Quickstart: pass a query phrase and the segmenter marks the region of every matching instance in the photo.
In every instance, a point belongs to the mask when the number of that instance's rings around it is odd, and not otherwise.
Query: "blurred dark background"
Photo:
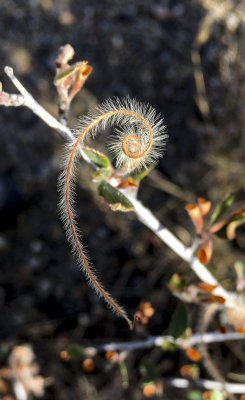
[[[5,91],[17,92],[2,70],[9,64],[26,88],[47,110],[57,117],[57,93],[53,84],[55,59],[60,46],[70,42],[75,51],[75,61],[87,60],[94,71],[72,104],[70,116],[70,126],[92,105],[109,97],[130,95],[154,106],[164,117],[169,137],[166,154],[157,165],[157,172],[143,181],[138,196],[186,245],[191,243],[193,228],[184,209],[185,204],[201,196],[217,204],[229,191],[236,193],[236,209],[244,202],[245,56],[245,1],[195,0],[121,1],[99,0],[2,0],[0,4],[0,77]],[[58,197],[56,184],[62,147],[62,140],[26,108],[1,108],[0,113],[0,332],[0,364],[6,365],[8,354],[15,345],[26,343],[31,345],[36,355],[43,377],[53,377],[53,381],[46,389],[45,399],[109,399],[116,393],[118,399],[141,399],[143,380],[140,365],[144,362],[152,363],[160,380],[166,376],[179,376],[179,367],[187,361],[181,353],[173,355],[157,350],[136,352],[129,355],[126,362],[129,376],[129,388],[123,389],[118,369],[107,363],[102,356],[95,361],[95,370],[88,375],[80,363],[64,363],[59,356],[60,351],[72,342],[87,345],[120,340],[141,339],[151,335],[166,333],[171,316],[178,302],[167,289],[166,284],[174,272],[188,275],[191,281],[197,281],[186,265],[148,230],[138,222],[132,213],[126,214],[114,213],[105,206],[88,178],[89,173],[86,167],[78,194],[79,223],[90,255],[106,287],[125,307],[132,317],[141,301],[150,301],[156,311],[148,325],[130,333],[124,321],[116,318],[90,288],[73,260],[57,210]],[[234,289],[233,263],[244,258],[245,232],[242,227],[236,239],[229,243],[217,240],[210,268],[228,289]],[[165,398],[186,399],[184,392],[166,388]],[[191,308],[191,324],[194,331],[199,310]],[[97,140],[100,147],[104,148],[106,140],[102,133]],[[239,369],[239,360],[235,359],[231,367]]]

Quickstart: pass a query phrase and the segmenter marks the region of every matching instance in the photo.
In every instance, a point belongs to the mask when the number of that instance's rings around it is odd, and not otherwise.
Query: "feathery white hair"
[[[60,204],[60,212],[65,228],[68,240],[71,244],[73,250],[85,272],[92,286],[100,296],[102,296],[111,308],[127,320],[128,324],[132,329],[132,323],[128,318],[126,313],[105,290],[99,282],[89,262],[79,238],[80,232],[76,222],[76,213],[74,208],[75,198],[75,185],[77,177],[76,170],[76,161],[80,155],[79,148],[84,144],[84,140],[90,136],[94,137],[98,131],[111,127],[116,127],[116,137],[109,145],[110,150],[113,152],[116,158],[116,166],[127,172],[145,167],[155,162],[162,155],[165,144],[166,134],[162,119],[156,113],[155,109],[148,105],[141,103],[134,99],[123,99],[115,98],[108,100],[80,119],[78,126],[74,131],[74,140],[66,145],[63,160],[63,167],[59,178]]]

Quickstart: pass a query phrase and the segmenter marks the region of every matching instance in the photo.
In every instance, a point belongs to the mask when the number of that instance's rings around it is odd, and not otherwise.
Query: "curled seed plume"
[[[76,167],[77,161],[80,155],[78,150],[80,145],[84,145],[84,140],[90,136],[94,137],[98,131],[111,127],[115,127],[116,137],[109,145],[110,150],[114,153],[116,160],[116,166],[126,172],[146,167],[156,161],[162,154],[164,148],[166,136],[162,119],[158,116],[153,108],[149,106],[127,98],[121,99],[115,99],[106,101],[103,105],[98,107],[80,120],[78,127],[74,133],[75,140],[66,146],[62,172],[59,178],[59,188],[61,196],[60,201],[60,210],[68,239],[72,246],[73,251],[77,257],[91,285],[95,290],[107,303],[114,311],[125,319],[131,330],[133,325],[123,308],[118,304],[103,287],[99,281],[89,262],[82,245],[79,236],[80,233],[76,221],[76,214],[74,208],[74,189],[76,181]]]

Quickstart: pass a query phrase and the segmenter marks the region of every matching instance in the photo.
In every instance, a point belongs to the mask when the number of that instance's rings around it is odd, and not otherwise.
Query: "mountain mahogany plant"
[[[199,331],[202,338],[215,314],[219,311],[226,326],[231,327],[241,334],[245,334],[245,308],[242,293],[245,287],[245,266],[238,261],[235,265],[237,276],[237,292],[231,293],[225,290],[205,266],[210,260],[212,255],[214,235],[230,240],[235,237],[236,228],[245,221],[245,211],[244,207],[221,221],[219,220],[232,204],[234,196],[230,195],[216,208],[208,223],[207,218],[212,203],[202,198],[198,198],[197,204],[187,204],[186,209],[195,226],[195,236],[192,248],[185,247],[168,229],[161,225],[154,215],[137,200],[137,191],[139,183],[152,168],[163,152],[167,137],[162,119],[153,108],[134,99],[112,99],[91,111],[81,119],[76,129],[72,131],[68,128],[67,119],[71,101],[80,90],[92,71],[92,67],[85,61],[69,64],[74,52],[69,44],[60,49],[56,62],[56,74],[54,82],[57,88],[59,99],[59,122],[35,101],[18,80],[10,67],[6,67],[5,71],[21,94],[11,94],[3,92],[0,81],[0,105],[9,106],[26,106],[63,137],[67,141],[64,149],[63,166],[59,179],[60,203],[60,211],[69,242],[91,285],[115,312],[126,320],[131,330],[134,326],[134,322],[138,320],[144,325],[154,313],[154,309],[149,302],[141,303],[132,322],[124,310],[109,294],[98,280],[93,268],[90,264],[83,248],[76,220],[75,203],[75,186],[80,157],[87,161],[94,171],[93,180],[98,183],[98,192],[113,210],[128,211],[134,210],[137,217],[189,265],[202,282],[194,284],[188,284],[187,280],[175,273],[167,286],[181,301],[174,313],[170,324],[170,333],[173,340],[186,336],[188,329],[188,316],[185,303],[193,303],[206,306]],[[115,159],[115,169],[107,156],[88,146],[87,139],[108,128],[114,129],[114,134],[109,144],[109,148]],[[189,348],[186,354],[193,362],[198,362],[202,356],[210,372],[222,385],[226,394],[233,400],[233,396],[226,388],[225,381],[213,363],[202,339],[201,355],[194,348]],[[191,366],[183,366],[181,370],[182,376],[189,376],[197,380],[199,373],[195,364]],[[87,362],[84,369],[90,368],[92,364]],[[198,249],[197,258],[192,254]]]

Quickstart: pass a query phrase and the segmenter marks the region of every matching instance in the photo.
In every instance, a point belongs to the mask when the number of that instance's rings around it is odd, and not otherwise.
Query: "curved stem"
[[[126,313],[116,302],[103,288],[96,278],[89,264],[86,256],[82,248],[78,235],[76,231],[71,204],[71,196],[70,181],[72,168],[78,146],[83,140],[86,135],[101,121],[106,118],[111,117],[117,114],[121,114],[133,116],[139,119],[146,127],[149,133],[150,140],[147,147],[142,154],[132,157],[133,158],[138,158],[144,156],[149,152],[152,145],[152,132],[151,128],[147,122],[138,114],[134,112],[127,110],[113,110],[115,111],[108,112],[101,115],[96,118],[90,123],[86,127],[79,136],[74,145],[69,159],[66,175],[65,182],[65,188],[66,208],[70,226],[73,237],[75,242],[76,248],[80,256],[83,265],[89,278],[91,283],[94,288],[105,300],[109,304],[113,310],[124,318],[127,322],[130,328],[133,329],[133,323],[128,317]]]

